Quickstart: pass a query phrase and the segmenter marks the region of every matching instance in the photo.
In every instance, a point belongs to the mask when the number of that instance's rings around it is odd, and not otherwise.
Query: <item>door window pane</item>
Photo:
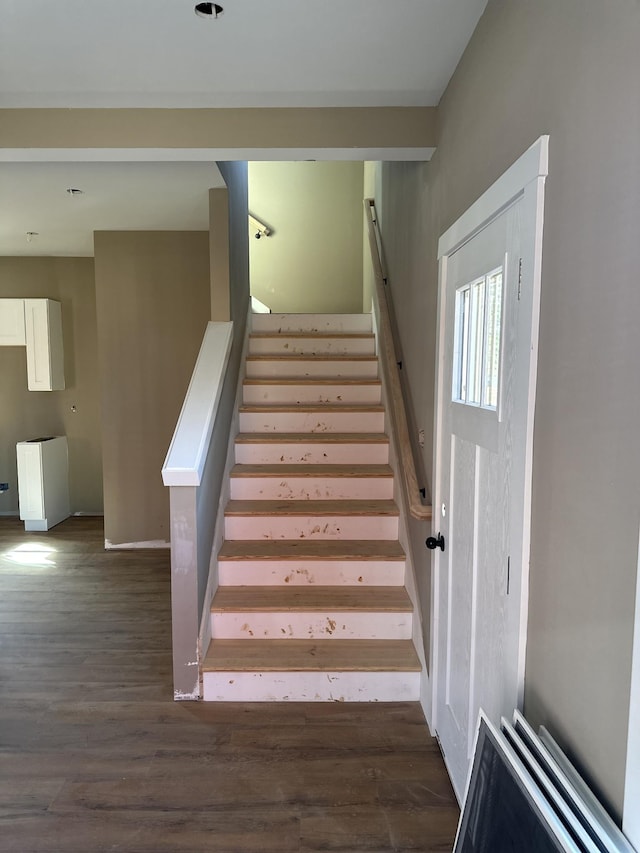
[[[470,291],[471,301],[470,313],[468,387],[466,402],[476,405],[481,404],[482,386],[482,377],[484,342],[485,281],[481,279],[471,285]]]
[[[454,398],[465,402],[467,398],[467,372],[468,366],[469,338],[470,290],[467,286],[456,293],[456,338],[455,347],[456,355],[454,371]]]
[[[455,329],[452,397],[454,401],[496,410],[498,400],[502,305],[502,269],[497,269],[457,289],[455,304],[456,318]]]

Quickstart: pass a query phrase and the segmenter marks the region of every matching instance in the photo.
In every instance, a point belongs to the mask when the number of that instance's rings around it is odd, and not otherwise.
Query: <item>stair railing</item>
[[[373,199],[365,199],[364,204],[375,283],[374,295],[379,321],[379,354],[389,393],[389,401],[400,461],[401,479],[409,511],[413,518],[421,520],[430,520],[432,515],[432,507],[423,502],[416,471],[415,459],[409,433],[406,402],[403,392],[399,374],[402,363],[400,348],[395,339],[394,332],[394,315],[391,295],[384,266],[381,239]]]
[[[249,226],[254,233],[255,238],[259,239],[263,237],[269,237],[272,233],[272,229],[251,214],[249,212],[248,217]]]
[[[202,655],[199,636],[223,475],[224,457],[233,411],[233,392],[237,379],[235,362],[231,363],[234,322],[209,322],[207,327],[182,408],[162,470],[163,485],[169,487],[172,594],[172,632],[174,695],[175,700],[197,700],[201,694],[199,665]]]

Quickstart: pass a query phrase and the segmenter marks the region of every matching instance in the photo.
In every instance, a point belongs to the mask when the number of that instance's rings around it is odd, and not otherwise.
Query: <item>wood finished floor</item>
[[[176,703],[172,700],[168,553],[164,551],[104,552],[101,519],[70,519],[46,534],[26,534],[18,519],[0,519],[0,851],[62,853],[113,851],[128,853],[267,851],[450,851],[459,812],[440,756],[417,704],[226,704]]]

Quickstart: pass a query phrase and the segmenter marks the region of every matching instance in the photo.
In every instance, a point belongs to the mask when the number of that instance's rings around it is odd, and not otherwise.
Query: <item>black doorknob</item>
[[[426,543],[426,547],[431,550],[435,550],[436,548],[440,548],[444,553],[445,549],[445,540],[443,535],[440,532],[437,537],[438,538],[432,537],[427,538]]]

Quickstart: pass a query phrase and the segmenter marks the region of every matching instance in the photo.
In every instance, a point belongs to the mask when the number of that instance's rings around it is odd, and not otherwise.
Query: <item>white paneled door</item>
[[[543,182],[537,172],[519,188],[506,183],[504,198],[483,198],[441,239],[434,505],[433,533],[443,537],[434,552],[434,722],[456,793],[462,800],[480,707],[495,724],[522,704],[529,542],[531,454],[537,344],[541,207],[537,201]]]

